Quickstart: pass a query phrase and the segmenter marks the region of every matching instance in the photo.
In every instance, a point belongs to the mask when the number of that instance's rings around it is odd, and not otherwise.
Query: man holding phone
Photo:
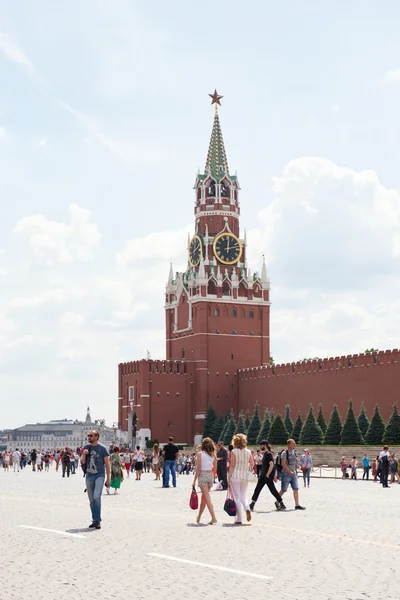
[[[104,483],[108,489],[110,486],[110,467],[109,454],[105,446],[99,443],[99,431],[93,430],[88,433],[88,444],[85,445],[81,459],[81,464],[86,476],[86,486],[92,514],[92,522],[89,528],[101,529],[101,499]]]

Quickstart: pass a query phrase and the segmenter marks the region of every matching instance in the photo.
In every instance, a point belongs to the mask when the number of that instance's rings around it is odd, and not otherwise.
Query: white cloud
[[[400,83],[400,69],[393,69],[388,71],[387,71],[381,80],[381,84],[385,85],[389,85],[396,84]]]
[[[340,106],[336,104],[336,106],[335,104],[332,108],[332,111],[335,112],[339,111],[340,107]]]
[[[36,69],[33,64],[28,57],[15,41],[8,35],[0,32],[0,51],[2,51],[9,60],[18,64],[23,68],[30,78],[39,82],[43,82],[41,78],[38,74]]]
[[[13,233],[32,251],[36,260],[40,260],[49,265],[59,262],[86,261],[91,261],[99,248],[101,236],[95,223],[90,221],[91,216],[90,212],[72,203],[69,207],[70,220],[69,224],[49,220],[43,215],[35,215],[23,218],[18,221]]]
[[[147,234],[149,235],[135,239],[125,243],[124,250],[117,255],[117,263],[123,267],[136,266],[142,261],[163,261],[166,263],[178,259],[182,260],[186,250],[188,236],[188,232],[192,230],[191,225],[176,231],[171,231]]]
[[[259,215],[264,225],[269,261],[285,283],[306,288],[313,287],[329,289],[339,289],[350,286],[354,289],[367,285],[373,280],[375,284],[380,277],[387,273],[395,274],[399,266],[398,260],[400,227],[400,195],[398,191],[386,188],[380,184],[376,173],[369,171],[357,172],[351,169],[341,167],[325,159],[309,157],[291,161],[285,168],[281,176],[274,178],[273,190],[274,198],[267,208]]]
[[[6,132],[5,128],[0,126],[0,140],[6,137]]]

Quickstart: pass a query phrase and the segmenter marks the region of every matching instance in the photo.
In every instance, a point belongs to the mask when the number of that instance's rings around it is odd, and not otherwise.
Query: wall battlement
[[[299,361],[290,363],[264,366],[242,369],[239,370],[239,378],[242,380],[257,377],[279,377],[305,374],[321,372],[329,372],[371,367],[388,364],[396,364],[400,359],[400,354],[398,348],[393,350],[379,351],[375,353],[358,354],[305,361]]]
[[[139,361],[132,361],[119,364],[120,374],[123,376],[149,373],[156,374],[163,374],[186,375],[188,371],[188,365],[191,364],[187,361],[159,360],[144,359]]]

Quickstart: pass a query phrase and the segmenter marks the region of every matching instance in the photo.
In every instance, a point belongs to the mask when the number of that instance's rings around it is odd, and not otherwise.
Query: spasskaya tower
[[[270,348],[269,343],[270,319],[269,284],[264,257],[261,272],[251,273],[247,263],[248,239],[240,234],[240,213],[239,194],[240,188],[237,175],[230,175],[218,111],[222,97],[215,92],[211,96],[215,110],[214,119],[204,173],[198,173],[195,182],[194,214],[195,218],[194,234],[188,241],[188,263],[185,271],[174,273],[171,265],[166,290],[166,361],[184,361],[193,378],[192,406],[194,420],[201,420],[210,402],[219,414],[231,409],[238,413],[238,369],[260,365],[269,365]]]

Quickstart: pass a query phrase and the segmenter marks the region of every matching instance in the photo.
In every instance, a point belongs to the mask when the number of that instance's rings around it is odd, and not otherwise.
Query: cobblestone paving
[[[34,473],[28,469],[18,474],[0,472],[1,543],[0,600],[79,600],[88,598],[165,600],[171,597],[175,600],[195,599],[273,598],[297,600],[388,600],[400,598],[398,568],[400,552],[397,529],[400,486],[396,484],[387,490],[372,482],[313,479],[310,489],[300,489],[300,500],[307,508],[305,512],[295,511],[290,491],[285,497],[288,510],[280,513],[275,510],[272,496],[265,490],[259,498],[251,525],[235,526],[223,511],[224,492],[212,492],[219,524],[212,526],[195,524],[195,514],[188,505],[192,476],[179,476],[177,488],[162,489],[152,474],[144,474],[141,483],[131,478],[124,482],[119,495],[103,495],[103,526],[101,531],[88,530],[90,515],[82,474],[63,479],[59,473]],[[271,580],[256,579],[250,575],[216,571],[193,564],[185,564],[149,556],[150,552],[193,561],[224,566],[243,572],[272,576]],[[74,533],[82,537],[66,537],[57,532]],[[20,526],[43,528],[55,531],[25,529]]]

